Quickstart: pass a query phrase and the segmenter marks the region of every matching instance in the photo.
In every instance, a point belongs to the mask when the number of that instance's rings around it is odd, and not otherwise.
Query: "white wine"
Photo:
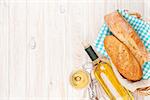
[[[117,79],[117,78],[114,73],[110,65],[111,64],[105,63],[107,62],[102,62],[97,55],[93,49],[92,46],[88,45],[83,46],[85,47],[85,50],[91,59],[93,63],[94,67],[94,71],[93,69],[95,77],[98,81],[104,90],[111,100],[121,99],[122,100],[134,100],[134,99],[130,92],[123,87]]]
[[[78,70],[74,71],[73,71],[70,76],[70,83],[73,87],[77,89],[81,89],[87,87],[89,85],[90,81],[90,77],[88,73],[88,72],[85,71],[81,69]]]

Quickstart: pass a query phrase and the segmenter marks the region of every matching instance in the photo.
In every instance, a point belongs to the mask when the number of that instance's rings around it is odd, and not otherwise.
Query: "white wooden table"
[[[102,24],[103,24],[104,20],[103,18],[105,14],[110,12],[118,8],[122,8],[140,12],[145,17],[150,17],[150,1],[146,0],[81,0],[19,0],[0,0],[0,100],[53,100],[57,99],[64,100],[81,100],[87,96],[83,91],[78,91],[74,89],[69,85],[69,81],[68,79],[71,71],[76,68],[81,66],[88,59],[81,45],[81,41],[84,40],[89,39],[91,43],[94,41]],[[144,97],[135,96],[137,100],[142,100]],[[150,99],[150,97],[145,97],[148,100]]]

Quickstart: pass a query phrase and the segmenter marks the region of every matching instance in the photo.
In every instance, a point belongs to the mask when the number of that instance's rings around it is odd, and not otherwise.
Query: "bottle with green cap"
[[[85,50],[91,59],[93,63],[94,68],[93,72],[95,77],[98,81],[110,99],[113,100],[119,99],[124,100],[134,100],[134,99],[130,92],[123,87],[117,79],[117,78],[114,73],[110,65],[111,64],[109,64],[106,62],[101,61],[96,53],[93,49],[92,46],[84,42],[85,43],[82,43],[85,49]]]

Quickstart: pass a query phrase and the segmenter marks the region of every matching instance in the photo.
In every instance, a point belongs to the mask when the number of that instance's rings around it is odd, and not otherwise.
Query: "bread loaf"
[[[147,59],[147,53],[146,49],[143,44],[136,32],[134,30],[126,20],[116,11],[117,12],[114,12],[105,16],[105,20],[107,25],[113,34],[122,42],[126,45],[134,56],[135,56],[137,60],[140,64],[141,67],[143,64]]]
[[[142,69],[140,65],[136,59],[127,47],[115,37],[111,35],[110,36],[106,36],[106,37],[104,41],[104,46],[107,53],[111,59],[112,62],[116,67],[122,76],[123,76],[129,80],[134,81],[140,80],[142,77]]]

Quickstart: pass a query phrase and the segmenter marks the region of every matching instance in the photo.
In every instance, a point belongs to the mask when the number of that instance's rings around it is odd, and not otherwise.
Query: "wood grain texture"
[[[127,0],[123,1],[119,0],[83,0],[79,1],[71,0],[0,0],[0,100],[53,100],[57,99],[64,100],[80,100],[84,99],[88,97],[87,90],[76,90],[71,87],[69,83],[69,76],[71,71],[82,66],[85,62],[89,61],[89,59],[83,50],[81,43],[82,40],[89,40],[91,44],[95,39],[101,26],[104,22],[103,16],[107,13],[119,8],[127,9],[140,12],[146,18],[150,17],[150,10],[149,6],[150,2],[147,0]],[[149,99],[149,97],[141,97],[134,93],[136,100]],[[100,95],[104,95],[101,92]]]
[[[17,5],[16,3],[12,3],[14,4],[9,5],[9,39],[9,64],[8,68],[9,76],[9,98],[20,97],[25,97],[26,81],[26,24],[23,23],[26,23],[26,14],[25,9],[26,11],[26,6],[25,4]]]
[[[8,73],[9,65],[9,47],[10,49],[9,44],[9,38],[8,36],[9,32],[8,27],[9,23],[8,25],[9,19],[8,17],[9,13],[8,15],[8,10],[7,6],[4,5],[0,3],[0,56],[1,54],[0,59],[0,81],[1,79],[0,86],[0,99],[8,99],[9,93],[9,71]]]

